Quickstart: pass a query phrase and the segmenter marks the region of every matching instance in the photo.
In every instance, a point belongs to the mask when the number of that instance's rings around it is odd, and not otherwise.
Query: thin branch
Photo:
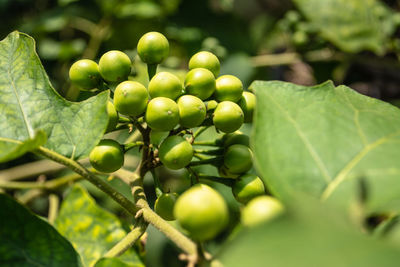
[[[57,195],[55,194],[50,194],[49,197],[49,205],[48,220],[50,224],[54,224],[54,222],[58,214],[59,204],[59,199]]]
[[[71,182],[74,182],[83,178],[81,175],[77,174],[70,174],[72,175],[68,175],[58,178],[44,182],[26,182],[4,181],[0,181],[0,188],[13,189],[35,189],[46,190],[50,191],[62,186]]]

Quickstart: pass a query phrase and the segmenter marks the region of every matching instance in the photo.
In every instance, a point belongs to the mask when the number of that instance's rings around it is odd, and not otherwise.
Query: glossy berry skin
[[[246,91],[247,92],[243,92],[243,94],[238,103],[242,110],[243,110],[244,116],[244,122],[247,123],[251,123],[253,120],[253,116],[256,105],[256,98],[254,94]]]
[[[179,78],[172,74],[168,72],[159,72],[153,77],[149,83],[148,88],[149,94],[151,98],[160,97],[165,97],[169,98],[173,100],[177,99],[183,92],[183,86]]]
[[[113,82],[120,82],[127,79],[131,71],[131,61],[129,57],[124,53],[120,51],[116,50],[112,50],[102,55],[99,61],[99,70],[101,75],[106,81]]]
[[[248,135],[244,134],[240,131],[234,131],[236,132],[225,134],[223,137],[223,146],[226,148],[230,146],[235,144],[239,144],[244,145],[248,147],[250,146],[250,142],[249,137]]]
[[[251,227],[259,224],[265,222],[267,222],[274,219],[280,215],[284,212],[284,208],[282,204],[276,199],[272,197],[264,195],[266,196],[260,196],[256,197],[249,201],[247,205],[243,208],[241,216],[241,221],[243,225]]]
[[[198,126],[203,122],[206,116],[206,109],[205,105],[203,101],[197,97],[190,95],[184,95],[179,98],[177,102],[179,110],[180,125],[184,127],[191,128]]]
[[[137,49],[138,54],[142,61],[148,64],[157,64],[161,63],[164,59],[168,57],[169,51],[169,44],[167,38],[162,34],[158,32],[148,32],[141,37],[138,42]]]
[[[190,60],[189,61],[189,70],[191,70],[197,68],[204,68],[209,70],[214,74],[214,78],[218,76],[220,71],[220,63],[218,59],[213,53],[206,51],[201,51],[192,56]]]
[[[96,88],[101,84],[102,80],[97,63],[91,60],[85,59],[76,62],[72,65],[69,71],[69,77],[72,83],[84,90],[90,90]]]
[[[158,197],[155,202],[154,207],[155,212],[162,218],[167,221],[171,221],[175,220],[175,218],[173,212],[174,206],[178,197],[178,193],[164,193]]]
[[[237,130],[242,126],[244,118],[243,112],[239,106],[235,103],[230,101],[224,101],[219,103],[215,110],[213,114],[213,122],[216,128],[221,131],[225,133],[231,133]]]
[[[159,151],[159,156],[160,160],[167,168],[175,170],[180,169],[186,166],[191,162],[194,152],[192,145],[184,138],[180,136],[174,135],[175,136],[170,136],[165,139],[160,146]]]
[[[107,104],[108,122],[106,130],[106,133],[111,131],[114,130],[118,123],[119,117],[119,116],[112,102],[108,101]]]
[[[147,106],[145,117],[146,122],[151,129],[159,131],[169,131],[173,129],[179,122],[179,111],[178,106],[175,101],[168,98],[162,97],[158,97],[151,100],[150,101]]]
[[[91,165],[98,171],[106,173],[110,173],[116,171],[122,167],[124,163],[124,153],[122,148],[120,144],[114,140],[108,139],[102,139],[99,143],[90,153],[89,158]]]
[[[241,176],[235,181],[235,182],[232,188],[232,192],[236,200],[241,203],[245,204],[255,197],[266,194],[265,193],[265,187],[261,179],[257,176],[253,174],[245,174]]]
[[[206,185],[202,184],[197,184],[184,192],[178,199],[174,208],[174,213],[175,217],[181,226],[186,230],[187,230],[192,238],[197,241],[205,241],[213,238],[224,229],[228,222],[229,218],[228,209],[224,199],[217,191]]]
[[[214,96],[217,101],[230,101],[235,102],[239,101],[242,96],[243,90],[243,85],[241,81],[236,77],[232,75],[224,75],[219,77],[216,81],[216,89],[214,93]]]
[[[224,165],[230,173],[237,174],[245,173],[245,172],[249,171],[252,167],[252,163],[253,159],[251,150],[246,146],[238,144],[236,144],[227,148],[227,149],[224,154]]]
[[[143,113],[146,109],[147,104],[148,100],[148,93],[146,88],[140,83],[133,81],[124,81],[117,86],[114,93],[114,103],[116,110],[122,114],[132,116],[137,116]]]
[[[204,100],[210,97],[214,93],[216,86],[215,78],[212,72],[207,69],[201,68],[195,68],[187,73],[185,80],[185,90],[186,94],[188,94],[196,96],[202,100]]]

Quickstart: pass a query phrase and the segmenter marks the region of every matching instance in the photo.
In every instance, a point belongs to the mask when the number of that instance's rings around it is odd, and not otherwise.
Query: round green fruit
[[[236,132],[225,134],[223,137],[223,145],[224,147],[228,147],[235,144],[239,144],[244,145],[248,147],[250,146],[250,142],[249,137],[248,135],[244,134],[240,131],[234,131]]]
[[[106,81],[113,82],[120,82],[127,79],[131,71],[131,61],[129,57],[124,53],[120,51],[116,50],[112,50],[102,55],[99,61],[99,70],[101,75]]]
[[[161,131],[169,131],[173,129],[179,122],[179,111],[178,106],[175,101],[171,100],[170,98],[162,97],[157,97],[149,101],[146,111],[145,119],[149,127],[154,130]]]
[[[251,123],[253,120],[253,116],[256,105],[256,98],[254,94],[246,91],[247,92],[243,92],[243,94],[241,98],[238,103],[242,110],[244,114],[244,122],[247,123]]]
[[[137,46],[137,50],[138,54],[142,61],[148,64],[157,64],[161,63],[164,59],[168,57],[169,51],[169,44],[167,38],[162,34],[158,32],[148,32],[141,37],[139,41]]]
[[[188,94],[196,96],[202,100],[209,98],[214,92],[216,87],[216,83],[215,78],[212,72],[207,69],[201,68],[195,68],[187,73],[185,80],[185,90],[186,94]]]
[[[216,81],[216,89],[214,93],[214,96],[217,101],[228,101],[237,102],[242,97],[243,89],[243,85],[241,81],[236,77],[232,75],[224,75],[219,77]]]
[[[185,191],[178,199],[174,208],[174,214],[176,219],[183,228],[188,231],[191,237],[197,241],[205,241],[213,238],[224,229],[229,220],[229,215],[226,203],[222,196],[217,191],[206,185],[202,184],[198,184]]]
[[[236,145],[229,146],[225,152],[224,155],[224,165],[229,171],[230,172],[234,174],[239,174],[244,173],[248,171],[252,168],[252,164],[253,160],[252,153],[250,149],[247,146],[239,144],[234,144]]]
[[[244,118],[243,112],[239,106],[235,103],[230,101],[223,101],[218,104],[213,114],[213,122],[216,128],[221,131],[225,133],[231,133],[237,130],[242,126]]]
[[[192,145],[183,137],[174,135],[166,138],[160,146],[159,151],[159,157],[161,162],[168,168],[175,170],[180,169],[188,165],[191,161],[194,153]]]
[[[146,109],[147,104],[148,100],[148,93],[146,88],[141,84],[137,82],[133,81],[124,81],[117,86],[114,93],[114,103],[116,110],[122,114],[132,116],[137,116],[143,113]]]
[[[112,102],[108,101],[107,104],[108,122],[106,129],[106,132],[110,132],[110,131],[114,130],[118,123],[119,119],[118,113],[117,112]]]
[[[170,221],[175,220],[175,218],[173,212],[174,206],[178,197],[178,193],[164,193],[158,197],[155,202],[154,209],[157,214],[162,218],[165,220]]]
[[[180,125],[184,127],[191,128],[198,126],[203,122],[206,116],[206,107],[203,101],[199,98],[195,96],[189,95],[184,95],[179,98],[177,102],[179,110]]]
[[[179,78],[172,74],[168,72],[160,72],[155,75],[150,81],[148,86],[149,94],[151,98],[160,97],[166,97],[174,100],[180,96],[183,92],[183,86]]]
[[[116,171],[122,167],[124,163],[124,154],[123,150],[121,146],[117,141],[110,139],[102,139],[99,143],[91,152],[89,158],[91,165],[98,171],[106,173],[110,173]]]
[[[189,69],[191,70],[197,68],[204,68],[209,70],[214,74],[214,78],[218,76],[220,71],[220,63],[218,59],[214,54],[207,51],[201,51],[192,56],[190,60],[189,61]]]
[[[251,200],[252,199],[258,196],[263,195],[266,193],[264,184],[261,179],[257,176],[253,174],[246,174],[241,176],[235,181],[235,182],[232,188],[232,192],[236,200],[241,203],[245,204]]]
[[[272,197],[264,195],[266,196],[260,196],[256,197],[249,201],[247,205],[243,208],[241,216],[241,220],[244,226],[254,226],[259,224],[265,222],[272,220],[280,215],[284,212],[284,208],[282,204],[276,199]]]
[[[99,72],[99,68],[96,62],[87,59],[83,59],[76,62],[72,65],[69,71],[69,77],[72,83],[84,90],[88,90],[96,88],[101,84],[102,80]]]
[[[206,102],[206,106],[208,112],[209,111],[215,110],[218,104],[218,102],[214,100],[210,100]]]

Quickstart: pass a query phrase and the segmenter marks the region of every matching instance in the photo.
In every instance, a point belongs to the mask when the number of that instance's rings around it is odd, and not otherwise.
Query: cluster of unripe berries
[[[85,59],[77,61],[71,66],[69,74],[71,82],[83,90],[102,89],[116,85],[107,107],[109,118],[106,132],[114,130],[121,118],[137,124],[142,124],[143,129],[149,129],[148,143],[144,143],[153,153],[149,154],[154,162],[161,162],[165,167],[176,170],[187,167],[192,161],[196,151],[193,147],[194,137],[190,129],[201,126],[214,126],[220,132],[225,133],[219,143],[221,147],[219,157],[215,164],[218,168],[221,179],[234,179],[233,194],[238,201],[245,204],[257,196],[265,194],[264,184],[256,175],[246,174],[252,167],[252,153],[249,147],[248,137],[241,133],[234,133],[246,122],[251,122],[255,105],[255,96],[250,92],[243,91],[243,84],[237,77],[230,75],[219,76],[220,62],[213,53],[202,51],[192,56],[189,62],[189,70],[183,82],[173,74],[168,72],[156,72],[157,64],[161,63],[169,54],[169,43],[163,34],[151,32],[142,36],[137,45],[137,52],[141,60],[148,64],[149,80],[147,88],[139,82],[128,80],[132,62],[126,54],[120,51],[110,51],[101,56],[99,63]],[[212,238],[224,228],[228,221],[228,209],[222,196],[208,185],[198,184],[193,186],[179,197],[174,193],[162,193],[155,202],[155,211],[166,220],[177,219],[181,226],[189,232],[192,237],[198,240],[206,240]],[[103,139],[91,152],[89,158],[92,165],[98,171],[108,173],[116,171],[123,166],[126,147],[111,139]],[[187,133],[192,136],[186,138]]]

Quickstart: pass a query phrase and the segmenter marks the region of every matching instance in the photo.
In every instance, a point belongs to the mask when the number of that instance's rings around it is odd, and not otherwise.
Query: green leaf
[[[30,139],[35,139],[35,132],[42,130],[47,136],[46,147],[66,156],[77,159],[87,156],[90,151],[99,141],[104,133],[108,119],[106,108],[108,92],[104,92],[81,103],[74,103],[65,100],[53,89],[36,53],[34,40],[27,35],[17,32],[13,32],[0,42],[0,114],[0,139],[6,143],[24,142]],[[9,144],[1,146],[11,146],[11,152],[15,149],[15,145]],[[29,146],[25,146],[25,150],[28,150]]]
[[[345,222],[341,220],[342,214],[332,210],[324,205],[319,207],[311,202],[298,200],[295,206],[291,207],[286,215],[273,221],[251,229],[242,229],[235,239],[224,247],[218,259],[225,267],[260,266],[265,262],[265,266],[277,266],[281,267],[290,266],[302,267],[317,266],[331,267],[344,266],[361,266],[365,267],[384,266],[398,266],[400,258],[400,251],[398,247],[369,237],[357,232]]]
[[[370,211],[385,210],[399,210],[400,198],[400,110],[390,104],[364,96],[345,86],[334,87],[331,81],[311,88],[278,81],[267,82],[257,81],[250,86],[255,92],[258,100],[252,139],[252,144],[256,160],[256,165],[268,187],[278,196],[283,199],[288,199],[295,193],[302,192],[329,201],[346,206],[358,197],[358,178],[363,178],[367,187],[367,207]]]
[[[70,240],[81,256],[86,266],[91,266],[119,241],[125,237],[127,233],[124,229],[119,219],[113,214],[98,207],[94,200],[82,186],[75,185],[64,200],[57,218],[54,224],[60,233]],[[122,255],[122,259],[128,264],[135,264],[143,266],[138,256],[132,247]]]
[[[392,18],[394,12],[379,2],[374,0],[294,0],[295,3],[316,29],[318,29],[322,37],[333,43],[341,49],[347,52],[359,52],[363,50],[370,50],[380,54],[384,53],[390,36],[394,32],[395,28]]]
[[[143,267],[143,264],[133,264],[127,263],[117,258],[100,258],[102,259],[98,260],[94,266],[95,267]]]
[[[3,194],[0,194],[0,250],[0,265],[5,267],[10,266],[64,266],[68,267],[81,266],[80,258],[70,243],[63,237],[50,225],[30,212],[24,207],[8,196]]]

